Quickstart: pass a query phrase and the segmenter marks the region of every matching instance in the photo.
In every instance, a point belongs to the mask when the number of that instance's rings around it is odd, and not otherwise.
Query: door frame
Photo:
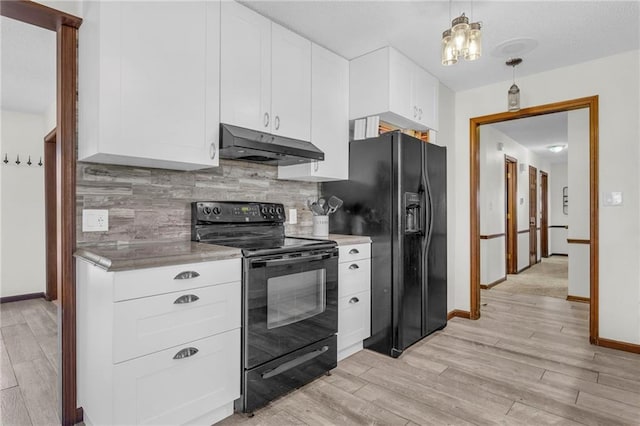
[[[541,258],[549,258],[549,244],[548,225],[548,173],[541,170],[539,171],[540,179],[540,209],[541,213],[540,220],[540,226],[541,230],[540,235],[540,244]]]
[[[61,406],[60,412],[62,426],[72,425],[82,420],[82,410],[77,408],[76,365],[76,316],[75,263],[73,256],[76,245],[76,192],[77,98],[77,59],[78,31],[83,19],[29,0],[0,1],[0,15],[56,32],[56,106],[56,205],[57,285],[59,289],[61,320],[59,341],[61,342],[60,363],[61,388],[60,392]]]
[[[44,190],[45,228],[46,268],[46,288],[45,297],[49,302],[57,299],[58,291],[57,268],[57,226],[56,203],[57,186],[56,183],[56,152],[57,148],[56,127],[44,137]]]
[[[528,187],[529,199],[529,221],[528,225],[529,229],[529,267],[537,264],[538,248],[537,250],[538,240],[537,236],[538,224],[538,179],[537,181],[538,171],[537,167],[529,165],[528,169],[529,173],[529,183]],[[533,224],[531,222],[533,217]],[[531,181],[533,177],[533,183]],[[533,197],[531,196],[533,191]],[[533,216],[531,214],[533,211]]]
[[[518,160],[505,154],[505,208],[505,254],[506,274],[518,274],[518,240],[517,217],[517,180]],[[506,173],[511,173],[511,184],[509,184],[509,179]],[[507,215],[511,215],[511,225],[510,227]],[[509,258],[509,252],[511,248],[511,258]]]
[[[592,344],[600,344],[599,331],[599,302],[598,298],[599,272],[599,214],[598,203],[599,171],[598,167],[599,117],[599,96],[587,97],[526,108],[515,112],[505,112],[471,118],[470,123],[470,319],[480,319],[480,210],[479,206],[480,182],[479,174],[480,168],[480,125],[496,123],[534,116],[587,108],[589,112],[589,142],[590,208],[590,296],[589,339]]]

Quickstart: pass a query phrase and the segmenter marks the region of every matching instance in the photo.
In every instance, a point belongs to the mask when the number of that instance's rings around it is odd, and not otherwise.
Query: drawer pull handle
[[[356,264],[351,264],[349,267],[350,270],[355,270],[359,269],[359,266]]]
[[[174,301],[174,304],[186,304],[195,302],[199,300],[199,296],[191,294],[188,294],[186,295],[181,296]]]
[[[351,249],[349,252],[349,254],[359,254],[359,250],[354,248],[355,249]]]
[[[194,355],[199,351],[197,348],[193,347],[189,347],[181,350],[174,355],[173,359],[177,359],[176,360],[190,357]]]
[[[356,297],[354,297],[349,300],[349,304],[354,304],[359,302],[359,299]]]
[[[175,276],[174,279],[176,280],[180,280],[196,278],[200,276],[199,272],[193,271],[183,271]]]

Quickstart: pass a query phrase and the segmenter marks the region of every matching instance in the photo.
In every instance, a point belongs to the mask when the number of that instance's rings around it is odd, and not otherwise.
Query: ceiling
[[[529,53],[522,55],[524,62],[517,68],[516,77],[531,74],[640,48],[640,1],[452,1],[452,18],[464,12],[474,21],[481,21],[483,25],[483,56],[475,62],[462,61],[448,68],[440,64],[440,42],[442,32],[450,25],[449,1],[326,1],[300,0],[296,1],[240,1],[245,5],[348,59],[353,58],[387,45],[395,47],[435,76],[449,88],[458,91],[511,79],[513,70],[504,64],[509,54],[492,55],[492,51],[500,44],[512,39],[529,38],[537,41],[537,47]]]
[[[548,146],[562,144],[568,146],[568,112],[559,112],[557,113],[536,116],[492,124],[490,126],[500,131],[518,143],[551,163],[567,163],[568,159],[568,148],[558,153],[553,153],[547,149]]]
[[[39,114],[44,113],[56,100],[56,36],[55,32],[13,20],[5,17],[1,17],[0,25],[1,45],[1,89],[0,105],[2,109]]]

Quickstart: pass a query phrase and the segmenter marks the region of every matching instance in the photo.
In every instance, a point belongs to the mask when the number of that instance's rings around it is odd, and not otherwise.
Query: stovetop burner
[[[245,257],[319,249],[337,246],[334,241],[294,237],[285,237],[284,230],[285,213],[283,205],[274,203],[242,202],[201,202],[192,202],[192,241],[228,246],[241,249]]]

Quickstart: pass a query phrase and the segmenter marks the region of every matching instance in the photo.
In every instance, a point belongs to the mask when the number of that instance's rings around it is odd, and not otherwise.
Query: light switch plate
[[[605,192],[603,198],[603,205],[606,206],[621,206],[623,203],[623,193],[621,192]]]
[[[108,231],[108,210],[83,209],[82,214],[82,232],[101,232]]]
[[[289,224],[297,224],[297,209],[289,209]]]

